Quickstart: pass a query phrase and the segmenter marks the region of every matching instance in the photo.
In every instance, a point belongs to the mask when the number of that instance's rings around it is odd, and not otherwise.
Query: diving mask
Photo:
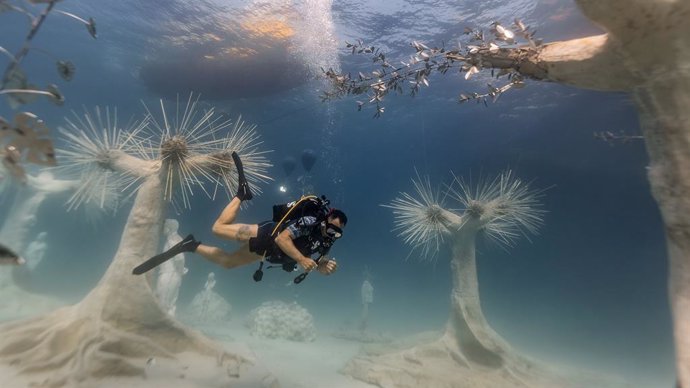
[[[330,238],[334,240],[338,239],[342,237],[342,229],[330,223],[327,223],[325,231],[326,235]]]

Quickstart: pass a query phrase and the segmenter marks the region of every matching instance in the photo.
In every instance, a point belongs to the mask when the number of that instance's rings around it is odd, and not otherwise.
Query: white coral
[[[247,321],[247,325],[250,329],[250,333],[254,336],[269,338],[280,338],[300,342],[310,342],[315,340],[316,336],[316,330],[313,321],[313,317],[306,309],[295,302],[289,304],[281,301],[269,301],[262,304],[251,312]]]

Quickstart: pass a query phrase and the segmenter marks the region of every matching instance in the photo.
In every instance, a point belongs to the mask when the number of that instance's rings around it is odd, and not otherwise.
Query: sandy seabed
[[[146,377],[116,378],[106,378],[97,381],[89,380],[82,383],[66,385],[70,387],[89,388],[142,388],[146,387],[193,388],[229,387],[236,388],[370,388],[375,386],[353,379],[338,372],[352,357],[359,353],[361,343],[334,338],[328,333],[320,333],[314,342],[295,342],[286,340],[260,338],[250,335],[249,329],[243,325],[242,319],[237,318],[225,323],[209,326],[194,326],[231,352],[250,360],[251,364],[243,364],[239,370],[225,371],[218,368],[215,359],[190,353],[179,354],[176,360],[155,359],[151,361],[142,358],[142,364],[150,363],[146,370]],[[41,375],[21,376],[13,366],[0,365],[0,388],[24,388],[43,387]],[[232,385],[227,385],[227,374],[238,375]],[[8,317],[0,317],[0,322],[9,321]]]
[[[366,383],[340,373],[349,361],[361,353],[364,346],[372,347],[359,342],[333,337],[328,325],[322,326],[314,342],[297,342],[281,339],[271,339],[252,336],[249,328],[244,325],[244,318],[238,316],[226,322],[210,325],[189,325],[205,334],[228,351],[249,361],[234,369],[219,367],[216,359],[193,353],[179,353],[176,359],[140,359],[141,365],[146,365],[146,376],[107,378],[68,384],[64,387],[87,388],[147,388],[151,387],[172,388],[370,388],[379,386]],[[17,374],[17,369],[12,366],[0,365],[0,388],[35,388],[52,387],[41,383],[50,374],[25,376]],[[456,376],[447,376],[446,383],[453,381],[452,386],[465,383],[474,388],[508,388],[503,384],[489,384],[479,383],[471,378],[471,369],[466,377],[454,370]],[[618,383],[601,385],[575,384],[579,388],[628,387],[632,385]],[[12,320],[0,313],[0,322]],[[391,345],[381,344],[382,348],[387,348]]]

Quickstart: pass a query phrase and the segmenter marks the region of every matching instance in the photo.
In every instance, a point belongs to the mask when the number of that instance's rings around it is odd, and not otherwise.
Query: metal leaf
[[[71,61],[66,61],[61,60],[56,63],[58,72],[61,78],[67,81],[72,80],[76,69],[74,65]]]
[[[51,100],[57,105],[60,106],[64,103],[65,99],[61,92],[60,92],[55,84],[50,84],[47,90],[52,96]]]
[[[21,153],[13,145],[9,145],[0,150],[0,154],[4,168],[8,171],[20,182],[25,183],[27,178],[26,173],[24,169],[21,164]]]
[[[43,121],[33,114],[29,112],[20,112],[15,117],[15,130],[20,135],[16,136],[16,140],[11,143],[16,146],[20,151],[27,150],[27,162],[40,165],[49,166],[55,166],[56,162],[53,144],[49,137],[50,130]]]
[[[465,75],[465,79],[468,80],[472,77],[471,76],[479,72],[478,68],[476,66],[472,66],[466,73]]]
[[[95,20],[91,17],[90,16],[88,23],[89,24],[86,24],[87,29],[90,35],[95,39],[97,38],[96,25]]]

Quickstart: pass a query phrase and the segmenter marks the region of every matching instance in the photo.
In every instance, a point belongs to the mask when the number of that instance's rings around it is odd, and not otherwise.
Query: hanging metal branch
[[[51,84],[42,89],[30,84],[25,73],[21,68],[22,62],[30,52],[37,52],[47,55],[56,61],[56,69],[62,79],[69,81],[74,77],[75,67],[71,61],[59,59],[49,52],[31,46],[32,41],[51,12],[60,13],[85,24],[90,35],[96,39],[96,26],[93,19],[86,20],[67,12],[56,10],[55,6],[60,0],[26,0],[22,2],[10,2],[10,0],[0,0],[0,12],[15,12],[29,17],[30,29],[20,49],[14,54],[0,45],[0,54],[10,59],[0,79],[0,96],[6,96],[12,109],[34,101],[40,96],[46,96],[55,104],[60,105],[64,104],[64,97],[55,84]],[[25,170],[22,164],[26,163],[52,166],[56,164],[52,141],[49,137],[49,128],[33,113],[24,112],[16,114],[14,123],[0,117],[0,179],[8,175],[22,182],[26,180]],[[32,14],[24,5],[46,5],[38,15]],[[34,128],[41,128],[35,133]]]
[[[496,22],[491,25],[489,38],[483,30],[466,28],[467,44],[451,49],[444,47],[431,47],[416,41],[410,43],[416,53],[407,61],[402,61],[398,67],[391,64],[385,54],[377,47],[364,44],[361,40],[355,43],[346,42],[346,47],[354,54],[372,55],[373,63],[380,67],[369,73],[360,72],[354,76],[350,73],[339,73],[331,69],[322,69],[325,75],[331,82],[332,88],[321,96],[323,101],[341,98],[347,95],[366,95],[368,99],[357,102],[359,110],[368,105],[374,106],[376,110],[374,117],[379,118],[384,112],[383,100],[391,91],[401,95],[407,92],[413,97],[418,94],[423,86],[429,86],[429,77],[434,73],[446,74],[449,70],[455,70],[467,80],[484,69],[491,69],[492,78],[507,80],[500,87],[489,83],[487,93],[463,93],[459,95],[459,102],[463,103],[471,100],[488,105],[487,100],[496,101],[502,93],[512,88],[524,87],[526,78],[546,79],[546,70],[535,68],[525,71],[521,67],[527,59],[538,55],[543,42],[534,38],[534,31],[516,19],[514,23],[514,31]],[[517,47],[518,37],[524,45]]]
[[[603,141],[612,146],[613,146],[617,143],[628,144],[634,141],[639,140],[644,140],[644,136],[640,135],[630,135],[621,130],[618,134],[608,131],[594,132],[593,135],[595,139],[603,140]]]

